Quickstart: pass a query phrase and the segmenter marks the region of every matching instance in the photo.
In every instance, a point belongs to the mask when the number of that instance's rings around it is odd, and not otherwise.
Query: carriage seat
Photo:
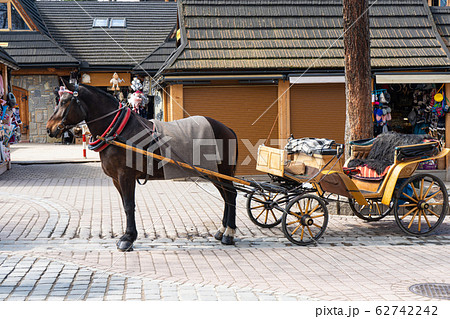
[[[351,157],[344,167],[344,172],[353,178],[368,181],[381,181],[395,162],[399,162],[430,157],[439,153],[441,145],[437,140],[430,139],[429,136],[423,135],[404,134],[396,133],[387,133],[381,135],[376,138],[350,142],[351,150]]]

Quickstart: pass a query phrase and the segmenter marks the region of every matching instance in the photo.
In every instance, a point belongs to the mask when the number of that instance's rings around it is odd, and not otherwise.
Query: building
[[[78,77],[80,82],[106,89],[111,86],[110,81],[114,73],[118,73],[124,93],[132,80],[133,68],[164,42],[176,25],[176,3],[157,0],[142,2],[52,1],[18,0],[0,0],[0,11],[6,7],[6,14],[14,15],[5,20],[10,24],[7,28],[0,29],[0,44],[17,62],[21,69],[12,73],[12,80],[16,95],[20,96],[20,106],[24,127],[25,138],[33,142],[53,141],[46,134],[45,124],[55,108],[54,89],[60,85],[60,78]],[[151,76],[157,70],[149,70],[146,75]],[[19,21],[13,24],[8,21]]]
[[[158,84],[165,87],[161,92],[162,109],[166,120],[173,120],[192,115],[207,115],[222,121],[236,131],[240,140],[238,174],[255,174],[255,159],[257,146],[262,143],[273,145],[284,141],[292,134],[296,137],[321,137],[343,142],[345,127],[345,88],[343,42],[342,0],[329,0],[320,2],[301,0],[221,1],[182,0],[178,2],[178,27],[173,36],[177,38],[177,48],[158,73]],[[374,89],[388,90],[395,84],[410,90],[417,89],[417,83],[440,87],[444,83],[450,82],[450,78],[446,73],[450,66],[449,51],[437,28],[430,8],[424,0],[399,1],[389,0],[378,0],[370,9],[371,55]],[[393,116],[400,126],[407,125],[404,114],[407,110],[393,108]],[[392,91],[393,98],[397,103],[404,97]]]

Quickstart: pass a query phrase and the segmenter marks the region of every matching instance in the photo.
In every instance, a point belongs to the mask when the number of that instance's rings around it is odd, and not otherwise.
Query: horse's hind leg
[[[115,186],[119,191],[121,195],[124,209],[126,214],[126,230],[125,234],[121,237],[117,244],[117,248],[121,251],[133,251],[133,243],[137,237],[137,232],[135,220],[135,183],[134,174],[130,173],[131,174],[123,174],[119,177],[118,182],[114,181]]]
[[[222,244],[229,245],[233,245],[236,226],[235,220],[236,218],[236,202],[237,192],[233,186],[232,182],[221,180],[219,182],[223,184],[215,184],[224,200],[224,213],[222,221],[222,226],[217,232],[214,237],[218,240],[221,240]]]

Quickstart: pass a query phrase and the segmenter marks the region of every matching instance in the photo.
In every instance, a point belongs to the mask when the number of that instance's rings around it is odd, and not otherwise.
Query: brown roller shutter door
[[[263,174],[260,172],[256,171],[256,147],[253,148],[253,154],[250,154],[250,150],[244,144],[243,139],[248,139],[251,145],[260,144],[267,138],[277,116],[278,107],[277,100],[277,86],[225,86],[221,87],[205,86],[185,86],[183,93],[185,116],[201,115],[213,118],[223,123],[235,131],[239,140],[239,151],[237,175],[248,175]],[[271,139],[278,139],[278,125],[276,123],[271,135]],[[254,125],[251,124],[269,108],[269,109]]]
[[[307,84],[295,85],[291,87],[291,131],[296,138],[306,137],[325,138],[332,139],[339,143],[344,143],[346,109],[345,84],[340,83],[338,84]]]

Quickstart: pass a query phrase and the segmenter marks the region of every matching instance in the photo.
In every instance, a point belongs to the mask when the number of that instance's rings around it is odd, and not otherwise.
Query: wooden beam
[[[446,113],[445,118],[445,147],[449,148],[450,144],[450,113]],[[450,156],[447,156],[446,159],[447,178],[446,177],[447,181],[450,180],[450,173],[448,169],[450,168]],[[445,86],[445,97],[450,97],[450,83],[446,83]],[[444,100],[443,103],[445,102]]]
[[[171,121],[178,120],[184,118],[184,111],[183,90],[183,84],[174,84],[170,86],[170,109],[169,116],[170,114],[169,121]]]
[[[290,82],[285,80],[279,80],[278,83],[278,138],[280,141],[280,147],[284,147],[287,141],[287,140],[291,133],[290,120]]]
[[[50,75],[65,76],[69,76],[70,72],[74,70],[73,68],[63,68],[59,69],[51,68],[34,68],[30,69],[21,69],[14,71],[12,71],[12,75]]]
[[[6,65],[3,65],[2,71],[3,75],[3,79],[4,91],[5,92],[4,95],[5,97],[8,93],[8,85],[9,81],[8,76],[8,69]]]

